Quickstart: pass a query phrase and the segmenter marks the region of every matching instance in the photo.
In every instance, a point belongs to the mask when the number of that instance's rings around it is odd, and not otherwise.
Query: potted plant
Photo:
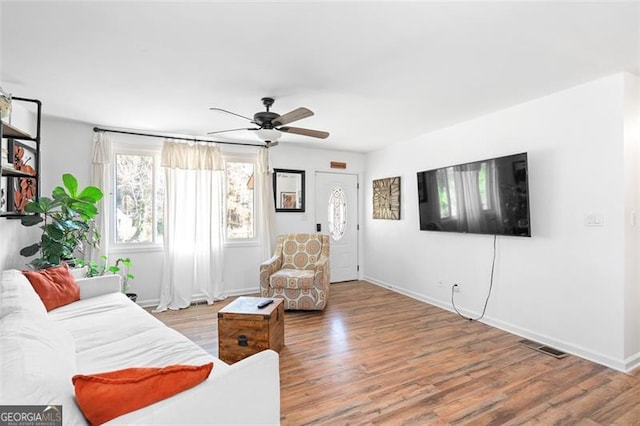
[[[64,187],[57,186],[52,192],[52,197],[42,197],[38,200],[32,200],[25,207],[25,213],[34,213],[20,218],[23,226],[33,226],[41,224],[42,234],[39,242],[35,243],[20,250],[22,256],[29,257],[39,254],[40,256],[30,261],[30,265],[36,269],[42,269],[57,265],[75,258],[77,253],[83,253],[87,245],[97,247],[100,239],[99,233],[95,227],[94,218],[98,211],[96,204],[103,196],[102,191],[94,186],[88,186],[78,191],[78,181],[72,174],[64,174],[62,178]]]

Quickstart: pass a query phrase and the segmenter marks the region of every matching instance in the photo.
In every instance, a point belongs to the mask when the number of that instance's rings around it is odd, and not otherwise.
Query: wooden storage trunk
[[[256,308],[258,304],[269,299],[254,297],[240,297],[218,312],[218,339],[219,359],[231,364],[263,350],[270,349],[280,352],[284,345],[284,304],[281,298],[273,298],[274,302],[263,309]]]

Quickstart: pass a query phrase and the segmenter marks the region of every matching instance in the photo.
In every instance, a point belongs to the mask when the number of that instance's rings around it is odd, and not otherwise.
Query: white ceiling
[[[102,126],[197,135],[216,130],[249,125],[243,119],[208,110],[212,105],[248,116],[263,109],[260,99],[266,95],[277,98],[272,110],[281,114],[303,105],[317,114],[291,125],[329,131],[332,135],[325,141],[287,134],[280,141],[333,149],[365,152],[619,71],[640,72],[638,42],[639,2],[275,2],[189,2],[1,1],[1,29],[0,80],[3,87],[17,95],[42,99],[44,113]],[[227,133],[229,140],[256,141],[251,132]]]

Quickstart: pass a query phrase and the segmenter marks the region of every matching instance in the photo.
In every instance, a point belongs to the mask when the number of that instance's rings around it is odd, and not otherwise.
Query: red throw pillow
[[[195,386],[207,379],[213,367],[213,362],[200,366],[174,365],[161,368],[133,368],[92,375],[75,375],[72,379],[75,389],[76,400],[86,419],[93,425],[101,424],[127,413],[134,411],[174,395]]]
[[[80,299],[80,290],[67,265],[63,265],[54,267],[39,271],[22,271],[29,281],[43,302],[47,311],[69,304]]]

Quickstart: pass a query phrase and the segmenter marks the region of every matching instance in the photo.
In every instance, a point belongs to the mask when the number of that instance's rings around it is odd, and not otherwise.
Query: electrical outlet
[[[461,289],[459,284],[454,284],[453,289],[454,293],[459,293]]]

